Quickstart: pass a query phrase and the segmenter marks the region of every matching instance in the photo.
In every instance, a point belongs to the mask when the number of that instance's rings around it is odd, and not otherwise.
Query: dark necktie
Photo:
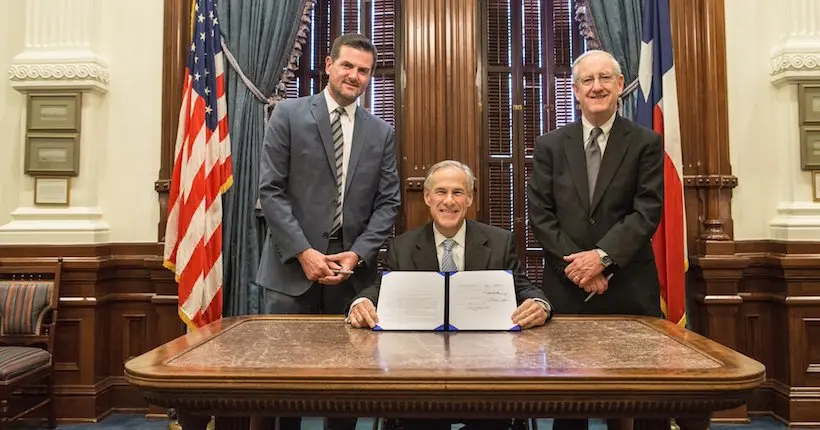
[[[338,107],[332,112],[331,119],[331,130],[333,138],[335,158],[336,178],[336,184],[338,192],[338,197],[333,219],[331,230],[331,235],[333,235],[341,228],[342,222],[342,214],[343,204],[342,199],[343,185],[343,169],[344,147],[344,137],[340,117],[347,114],[344,108]]]
[[[594,127],[591,131],[589,138],[586,143],[585,148],[587,167],[589,198],[591,204],[593,197],[602,158],[601,154],[601,150],[599,145],[597,139],[603,132],[600,127]]]

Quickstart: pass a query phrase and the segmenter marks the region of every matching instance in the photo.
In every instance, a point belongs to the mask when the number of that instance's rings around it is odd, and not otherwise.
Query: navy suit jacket
[[[651,241],[660,221],[663,205],[663,174],[664,152],[660,136],[655,132],[617,115],[613,124],[601,164],[593,198],[590,202],[581,120],[541,136],[536,141],[533,168],[528,190],[530,227],[543,247],[545,260],[542,288],[558,313],[631,314],[661,316],[658,276]],[[599,247],[611,256],[618,267],[605,293],[585,302],[587,294],[564,275],[563,256]]]

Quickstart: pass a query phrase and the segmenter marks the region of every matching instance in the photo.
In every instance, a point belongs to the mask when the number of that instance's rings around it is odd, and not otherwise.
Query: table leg
[[[704,417],[696,417],[680,418],[676,418],[676,422],[681,430],[706,430],[710,428],[710,416],[706,416]]]
[[[194,415],[182,410],[177,410],[178,421],[181,426],[183,430],[206,430],[208,424],[210,420],[210,416],[202,416]]]

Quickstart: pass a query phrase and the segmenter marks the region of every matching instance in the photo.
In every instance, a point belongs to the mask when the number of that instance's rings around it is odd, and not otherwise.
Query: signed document
[[[378,300],[377,311],[378,321],[377,330],[432,330],[441,329],[444,320],[445,298],[445,274],[434,272],[423,272],[396,271],[383,273]]]
[[[426,272],[385,272],[382,277],[377,307],[379,323],[374,330],[425,330],[448,331],[475,330],[521,330],[518,326],[512,323],[511,317],[517,306],[513,277],[511,272],[500,270],[470,271],[450,273]]]
[[[466,271],[453,273],[449,278],[449,325],[458,330],[508,330],[516,328],[511,317],[517,306],[512,273],[501,270],[493,271]]]

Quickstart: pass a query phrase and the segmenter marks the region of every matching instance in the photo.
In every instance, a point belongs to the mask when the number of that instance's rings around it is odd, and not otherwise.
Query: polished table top
[[[224,319],[172,341],[125,363],[126,380],[142,390],[148,403],[175,409],[189,418],[217,416],[245,429],[243,418],[252,415],[287,416],[432,417],[448,418],[605,417],[677,418],[682,430],[707,429],[711,412],[744,405],[749,392],[764,382],[764,365],[715,342],[662,320],[643,317],[557,317],[545,326],[520,332],[376,332],[348,327],[340,317],[302,316],[256,316]]]

